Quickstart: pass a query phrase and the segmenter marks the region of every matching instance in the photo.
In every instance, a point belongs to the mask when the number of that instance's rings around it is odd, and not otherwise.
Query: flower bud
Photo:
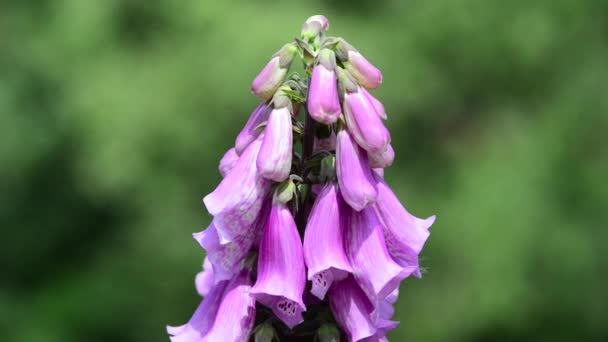
[[[315,15],[308,18],[303,25],[302,28],[301,34],[303,38],[308,39],[314,38],[316,36],[320,33],[325,31],[329,28],[329,24],[328,20],[325,16],[321,15]]]
[[[292,159],[292,145],[293,139],[292,122],[292,118],[288,108],[284,107],[279,109],[274,109],[270,114],[263,139],[262,145],[256,161],[258,170],[263,177],[278,182],[284,181],[289,175],[291,169]]]
[[[281,85],[285,79],[288,70],[297,51],[297,46],[293,43],[288,43],[279,50],[257,76],[252,84],[252,92],[258,97],[263,100],[267,100],[271,98],[276,91]]]
[[[368,164],[366,152],[354,143],[346,130],[343,130],[338,133],[337,139],[336,158],[336,171],[341,193],[345,201],[354,209],[359,211],[366,207],[369,203],[374,203],[377,195],[375,181],[370,168]]]
[[[349,131],[352,135],[354,139],[361,147],[369,152],[376,153],[385,151],[391,139],[389,131],[387,130],[372,103],[359,86],[358,91],[351,93],[347,91],[344,95],[344,104],[345,120]]]
[[[338,45],[339,56],[343,63],[347,71],[348,71],[352,74],[359,84],[369,89],[376,89],[382,82],[382,72],[372,64],[352,46],[342,39]]]
[[[341,109],[338,95],[337,80],[335,61],[335,56],[334,52],[328,49],[323,49],[319,54],[319,63],[314,67],[310,83],[307,103],[309,112],[312,118],[316,121],[327,125],[336,122],[341,113]]]

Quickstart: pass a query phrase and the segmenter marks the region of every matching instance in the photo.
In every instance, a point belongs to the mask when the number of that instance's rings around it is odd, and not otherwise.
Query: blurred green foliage
[[[163,326],[187,321],[199,301],[192,283],[204,255],[188,234],[203,229],[210,220],[199,200],[219,182],[217,163],[258,101],[249,93],[250,82],[272,53],[296,34],[307,16],[323,12],[331,20],[330,34],[344,36],[384,72],[384,85],[374,93],[386,104],[397,158],[386,177],[408,208],[418,216],[438,215],[422,259],[427,271],[422,280],[407,280],[402,286],[396,313],[401,325],[390,337],[394,341],[608,341],[608,182],[608,63],[608,2],[603,0],[489,0],[327,1],[287,2],[273,1],[65,0],[45,1],[4,0],[0,5],[0,214],[3,240],[0,250],[0,341],[168,341]]]

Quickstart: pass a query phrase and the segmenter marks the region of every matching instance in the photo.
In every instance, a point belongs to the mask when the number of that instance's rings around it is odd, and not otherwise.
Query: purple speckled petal
[[[262,145],[256,161],[258,170],[263,177],[278,182],[284,181],[289,175],[291,169],[292,157],[292,142],[293,144],[291,115],[288,108],[281,108],[272,110],[266,127]]]
[[[310,82],[307,105],[310,116],[316,121],[327,125],[336,122],[341,113],[341,108],[338,95],[337,82],[337,77],[335,71],[327,69],[324,65],[319,64],[314,67]]]
[[[375,335],[377,331],[372,315],[374,308],[372,304],[351,275],[345,279],[335,284],[329,291],[329,303],[335,319],[347,336],[348,340],[353,342],[360,341]]]
[[[378,192],[378,198],[375,206],[376,211],[384,226],[384,234],[388,250],[394,260],[400,265],[404,267],[415,267],[414,275],[420,277],[418,257],[429,235],[429,229],[435,220],[435,215],[425,219],[420,219],[410,214],[403,206],[384,180],[376,176]]]
[[[205,257],[203,264],[203,270],[196,275],[195,280],[195,286],[198,293],[202,296],[206,296],[213,286],[215,282],[214,279],[214,275],[212,265],[208,257]]]
[[[239,158],[234,148],[231,148],[225,153],[220,162],[219,167],[219,171],[222,176],[225,177],[229,172],[236,164]]]
[[[214,223],[222,244],[229,242],[237,236],[245,234],[251,227],[259,213],[264,198],[269,189],[271,184],[258,173],[255,161],[262,144],[261,137],[250,144],[231,171],[226,176],[215,190],[203,199],[205,205],[210,214],[214,216]]]
[[[180,327],[166,327],[172,342],[199,342],[232,341],[243,341],[247,339],[252,329],[255,318],[255,301],[249,293],[252,282],[249,270],[244,270],[230,281],[222,281],[214,287],[204,299],[188,323]]]
[[[361,149],[355,144],[346,130],[343,130],[338,133],[337,139],[336,158],[336,171],[341,193],[344,200],[354,209],[358,211],[361,210],[369,204],[374,202],[377,195],[377,191],[375,187],[375,181],[370,168],[368,164],[366,152]]]
[[[346,70],[348,70],[358,82],[360,84],[369,89],[376,89],[382,82],[382,75],[381,71],[368,61],[365,57],[355,50],[348,51],[348,61],[344,63]]]
[[[303,321],[302,312],[306,309],[302,299],[306,280],[305,268],[303,256],[302,245],[299,234],[291,213],[285,205],[275,201],[272,205],[260,245],[258,264],[258,275],[257,280],[251,292],[260,303],[272,309],[273,313],[291,328]]]
[[[344,105],[345,117],[347,128],[352,135],[354,140],[365,150],[371,152],[383,152],[391,141],[390,133],[384,125],[381,119],[369,98],[362,92],[360,87],[359,91],[351,93],[346,92],[344,96]]]
[[[350,218],[350,227],[347,231],[346,238],[346,248],[353,270],[354,277],[375,307],[378,308],[379,304],[397,288],[402,280],[414,272],[417,267],[403,267],[397,264],[391,257],[385,244],[383,229],[374,209],[370,206],[359,212],[352,211]]]
[[[376,98],[372,95],[364,88],[360,88],[360,92],[361,91],[365,94],[372,104],[377,113],[383,120],[387,120],[387,116],[384,105]]]
[[[326,293],[333,282],[344,279],[352,270],[344,249],[343,234],[345,223],[342,216],[347,213],[343,208],[346,204],[342,202],[336,186],[331,183],[325,186],[317,198],[310,214],[306,228],[304,240],[304,256],[308,270],[308,280],[312,281],[312,293],[320,299],[324,299]]]
[[[378,152],[368,153],[369,165],[373,168],[385,168],[391,166],[393,162],[395,157],[395,153],[393,148],[391,144],[389,144],[386,150],[382,152]]]
[[[266,104],[262,101],[256,108],[250,116],[244,127],[238,135],[235,141],[235,150],[238,155],[242,154],[250,143],[256,140],[256,138],[260,135],[260,131],[256,129],[259,125],[268,120],[268,116],[270,112],[270,110]]]

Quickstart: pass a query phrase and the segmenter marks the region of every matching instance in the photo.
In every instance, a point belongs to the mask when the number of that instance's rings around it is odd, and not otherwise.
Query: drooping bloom
[[[216,283],[220,281],[232,278],[241,268],[241,263],[250,251],[254,242],[254,235],[253,228],[250,233],[239,235],[231,241],[224,244],[220,243],[220,239],[214,222],[212,222],[207,229],[193,234],[194,239],[204,248],[207,254],[207,258],[212,265],[213,269],[214,280]]]
[[[385,151],[391,139],[390,134],[384,125],[381,118],[369,98],[363,92],[359,86],[358,91],[352,92],[345,92],[344,97],[344,106],[345,118],[348,130],[350,131],[355,141],[365,150],[374,153]]]
[[[210,214],[214,216],[214,224],[222,244],[229,242],[237,236],[242,235],[249,230],[256,219],[262,206],[262,202],[270,186],[269,182],[261,176],[256,167],[256,159],[262,143],[261,139],[259,138],[250,144],[233,168],[225,177],[216,189],[202,200]]]
[[[352,74],[359,84],[369,89],[376,89],[382,82],[382,72],[372,64],[353,47],[344,40],[342,38],[338,46],[341,60],[346,69]]]
[[[382,301],[390,295],[399,285],[401,281],[415,271],[417,267],[403,267],[397,264],[390,256],[385,243],[382,226],[373,208],[369,206],[360,212],[352,211],[350,218],[350,227],[347,231],[346,238],[346,248],[355,278],[374,306],[377,309]]]
[[[249,293],[252,282],[250,271],[245,269],[232,279],[223,281],[214,286],[203,300],[188,323],[178,327],[167,327],[167,331],[171,336],[171,342],[204,342],[227,341],[243,341],[247,339],[252,329],[255,318],[255,301]]]
[[[252,84],[252,92],[262,100],[267,100],[271,98],[284,81],[288,70],[294,57],[297,52],[297,46],[293,43],[288,43],[283,46],[273,57],[257,76]]]
[[[336,171],[341,193],[344,200],[354,209],[358,211],[361,210],[369,204],[374,202],[377,195],[375,181],[368,163],[367,154],[355,144],[346,130],[342,130],[337,134],[336,155]]]
[[[420,273],[418,260],[418,256],[430,234],[429,229],[435,220],[435,215],[425,219],[420,219],[410,214],[403,206],[399,200],[386,183],[381,177],[376,177],[378,193],[377,200],[375,206],[377,213],[383,224],[383,229],[387,247],[393,259],[399,264],[404,267],[415,267],[414,275],[420,277]]]
[[[301,240],[291,213],[285,204],[281,203],[275,199],[270,210],[260,245],[258,261],[258,275],[257,280],[251,292],[260,303],[272,309],[273,313],[287,325],[291,328],[303,321],[302,312],[306,309],[302,299],[306,280],[305,270]]]
[[[377,330],[372,314],[375,308],[351,275],[343,280],[333,285],[329,292],[329,303],[335,319],[338,324],[345,333],[349,341],[353,342],[362,341],[375,335]]]
[[[328,49],[322,49],[319,55],[319,64],[314,67],[310,82],[307,105],[308,105],[308,110],[312,118],[316,121],[327,125],[336,122],[341,113],[341,108],[339,100],[338,93],[335,56],[334,52]]]
[[[220,173],[223,177],[235,166],[237,162],[239,157],[236,152],[234,148],[230,148],[224,155],[220,161],[219,168]]]
[[[308,270],[308,280],[312,281],[311,293],[322,300],[333,282],[343,280],[352,270],[344,249],[343,238],[343,231],[346,227],[344,215],[349,213],[345,209],[335,184],[328,183],[318,195],[308,220],[304,240],[304,256]]]
[[[381,152],[368,153],[369,163],[370,167],[375,168],[385,168],[391,166],[393,162],[395,157],[395,153],[393,147],[389,143],[385,151]]]
[[[256,129],[259,125],[268,120],[268,116],[270,112],[270,110],[265,102],[261,102],[256,108],[250,116],[244,127],[238,135],[235,141],[235,150],[238,155],[241,155],[250,143],[254,141],[260,134],[260,131]]]
[[[384,105],[364,88],[360,88],[360,92],[361,90],[368,98],[371,102],[378,115],[383,119],[386,120],[387,116]]]
[[[208,257],[205,257],[203,264],[203,270],[196,275],[195,280],[195,286],[198,293],[202,296],[206,296],[213,286],[215,282],[214,279],[214,275],[212,265]]]
[[[269,116],[268,123],[266,127],[262,145],[256,161],[258,170],[264,178],[279,182],[285,180],[289,175],[291,169],[292,159],[292,147],[293,139],[291,115],[287,107],[273,109]]]

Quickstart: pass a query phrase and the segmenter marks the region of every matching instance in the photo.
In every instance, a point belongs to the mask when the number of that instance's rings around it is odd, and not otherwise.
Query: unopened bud
[[[352,46],[344,40],[342,39],[338,45],[337,50],[337,54],[344,66],[346,70],[350,72],[359,84],[369,89],[376,89],[382,82],[382,72],[372,64]]]
[[[257,96],[263,100],[269,100],[284,81],[286,77],[289,68],[297,51],[297,46],[293,43],[288,43],[281,48],[273,57],[253,81],[251,91]]]
[[[320,33],[325,31],[329,28],[329,24],[328,20],[325,16],[321,15],[315,15],[308,18],[303,25],[302,28],[301,34],[303,38],[308,39],[314,38],[316,36]]]
[[[284,204],[292,200],[294,194],[296,189],[295,185],[291,179],[288,179],[282,183],[278,186],[275,192],[274,199],[279,202]]]

